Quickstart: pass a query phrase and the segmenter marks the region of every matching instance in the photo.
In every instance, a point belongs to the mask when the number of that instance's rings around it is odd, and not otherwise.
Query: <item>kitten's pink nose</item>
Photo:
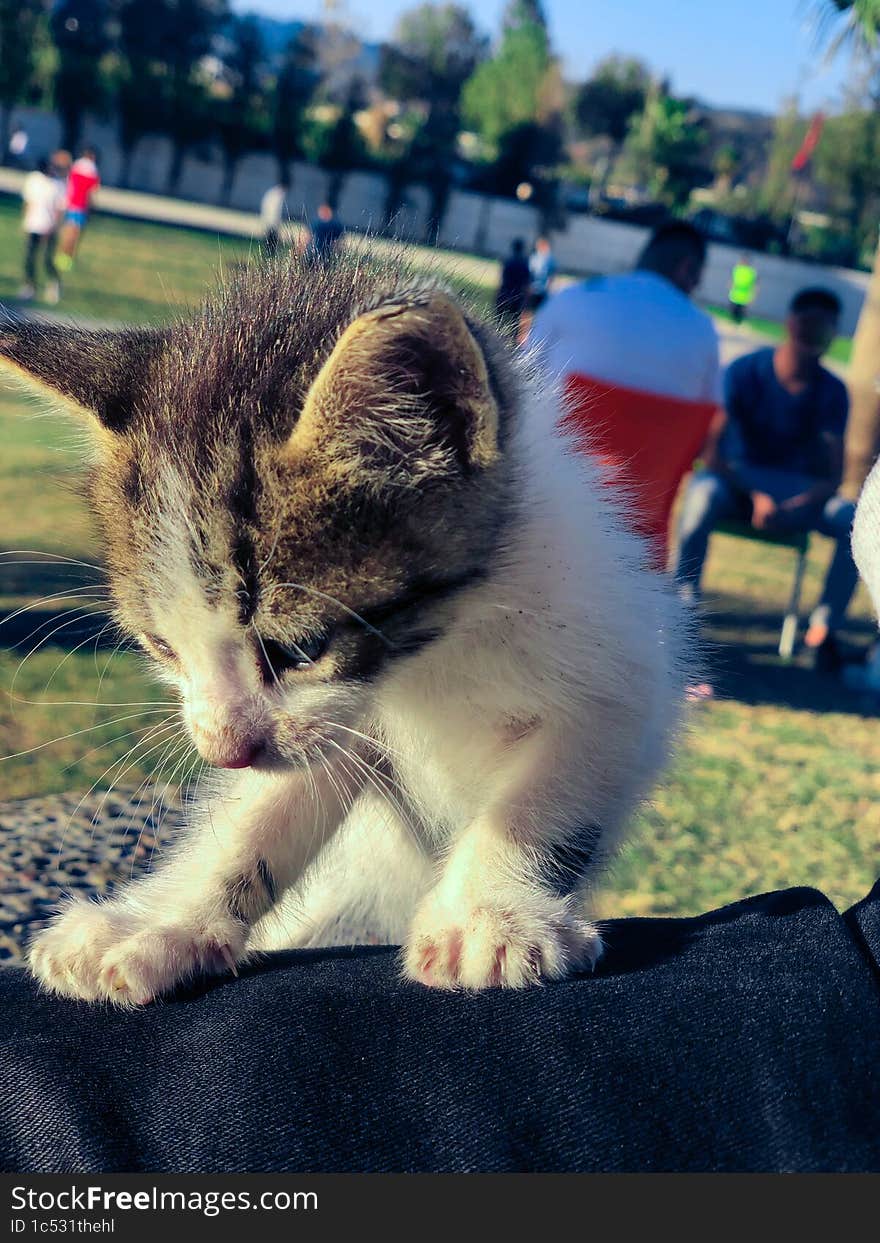
[[[216,767],[231,769],[243,769],[251,766],[263,749],[263,743],[257,740],[241,738],[224,731],[220,734],[210,735],[198,730],[193,730],[193,737],[200,756],[207,762]]]
[[[241,769],[250,767],[262,749],[261,745],[247,743],[236,751],[228,754],[224,754],[211,761],[215,766],[230,769]]]

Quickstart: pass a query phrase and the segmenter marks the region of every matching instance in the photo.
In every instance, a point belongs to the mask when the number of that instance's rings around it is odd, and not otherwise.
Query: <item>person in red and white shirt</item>
[[[57,261],[62,270],[71,268],[78,245],[81,233],[87,221],[93,194],[100,184],[95,151],[87,147],[71,167],[67,183],[67,208],[64,226],[61,234],[60,251]]]
[[[571,285],[547,299],[535,316],[527,344],[536,351],[550,374],[559,378],[574,373],[616,385],[683,400],[721,402],[721,377],[718,339],[711,317],[695,305],[691,297],[701,278],[706,252],[706,241],[693,226],[680,220],[661,225],[648,240],[633,271],[596,278]]]

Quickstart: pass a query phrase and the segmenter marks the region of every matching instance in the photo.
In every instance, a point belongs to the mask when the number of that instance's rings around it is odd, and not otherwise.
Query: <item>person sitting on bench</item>
[[[858,581],[849,545],[855,504],[839,496],[848,401],[846,386],[819,362],[838,329],[841,305],[835,293],[821,288],[807,288],[796,294],[790,305],[783,343],[743,356],[731,364],[725,376],[725,416],[715,427],[705,454],[706,466],[693,476],[682,506],[675,577],[683,597],[696,601],[710,534],[719,523],[731,519],[748,520],[756,530],[771,533],[816,531],[835,540],[837,545],[819,603],[811,615],[804,643],[814,651],[816,667],[834,669],[839,661],[834,635],[841,623]]]

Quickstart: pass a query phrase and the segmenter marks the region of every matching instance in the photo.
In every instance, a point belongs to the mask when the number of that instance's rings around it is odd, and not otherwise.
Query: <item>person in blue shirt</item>
[[[549,239],[540,235],[528,260],[531,279],[529,294],[529,306],[532,311],[536,311],[546,300],[549,295],[556,270],[556,264]]]
[[[832,667],[839,659],[833,634],[842,621],[858,580],[849,545],[855,504],[839,496],[848,405],[847,387],[819,361],[836,334],[841,310],[840,300],[828,289],[810,288],[800,291],[791,302],[783,343],[743,356],[731,364],[725,376],[725,417],[718,422],[704,455],[706,467],[695,474],[683,501],[675,575],[682,597],[697,600],[709,536],[718,523],[730,518],[749,520],[755,529],[770,532],[817,531],[836,540],[836,548],[819,603],[811,615],[804,643],[816,651],[818,666]]]

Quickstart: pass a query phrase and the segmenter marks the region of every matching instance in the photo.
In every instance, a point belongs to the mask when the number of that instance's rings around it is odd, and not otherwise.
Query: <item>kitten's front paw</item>
[[[101,998],[100,974],[103,958],[113,945],[128,934],[131,926],[112,903],[77,900],[72,902],[32,941],[29,951],[29,963],[32,973],[46,989],[64,996],[92,1001]]]
[[[594,966],[603,950],[600,936],[594,925],[574,917],[563,903],[540,904],[545,908],[537,911],[533,902],[519,907],[511,902],[509,909],[495,904],[476,905],[459,915],[444,909],[429,895],[415,918],[405,950],[404,967],[408,978],[431,987],[478,989],[493,987],[520,988],[563,977],[571,972]]]
[[[236,973],[236,964],[244,958],[245,933],[241,925],[232,920],[210,928],[166,927],[139,931],[112,947],[103,957],[99,978],[100,993],[119,1006],[141,1006],[170,991],[177,985],[200,976]]]
[[[243,958],[245,931],[237,922],[229,920],[209,928],[176,926],[144,928],[126,909],[115,904],[76,901],[33,941],[28,958],[34,975],[48,989],[61,995],[90,1001],[107,1000],[122,1007],[142,1006],[181,982],[203,974],[220,974],[235,969],[235,964]]]

